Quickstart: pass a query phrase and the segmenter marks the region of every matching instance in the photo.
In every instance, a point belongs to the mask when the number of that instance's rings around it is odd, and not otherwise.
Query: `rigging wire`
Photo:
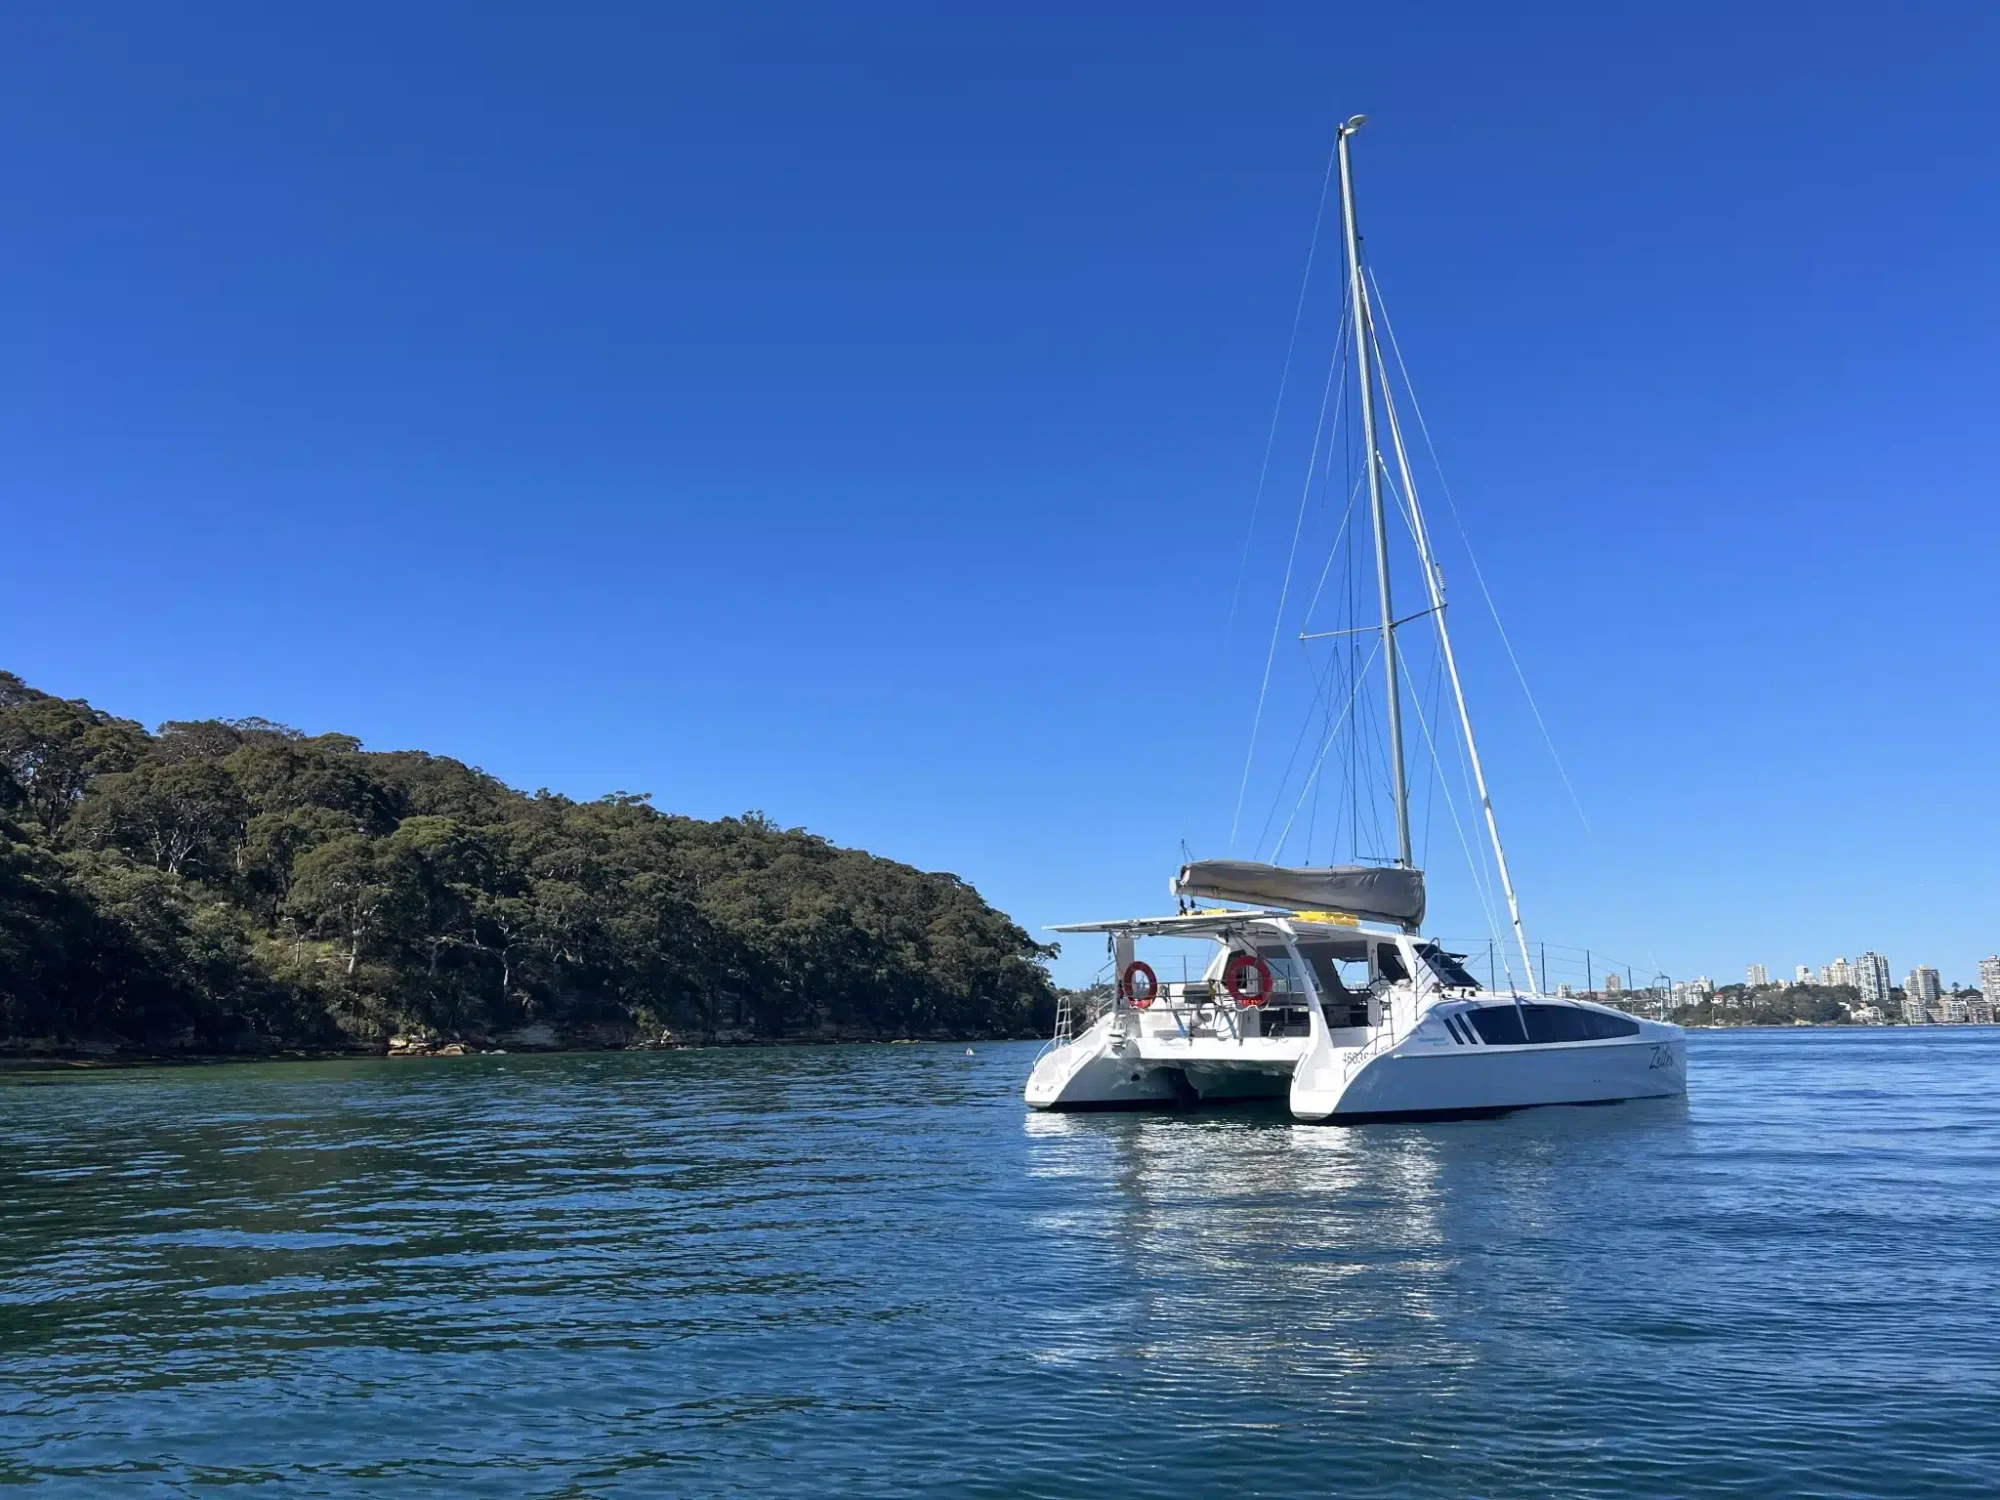
[[[1348,707],[1323,740],[1291,816],[1280,833],[1278,842],[1273,851],[1273,863],[1277,860],[1299,810],[1303,807],[1307,794],[1317,777],[1326,752],[1338,733],[1340,725],[1346,722],[1348,711],[1354,706],[1355,696],[1351,695]],[[1364,671],[1372,663],[1379,651],[1379,642],[1363,666]]]
[[[1260,851],[1282,806],[1299,751],[1315,727],[1314,718],[1323,712],[1327,735],[1333,733],[1334,705],[1330,689],[1343,659],[1337,651],[1330,655],[1324,672],[1311,666],[1311,650],[1301,631],[1301,647],[1308,663],[1307,671],[1315,692],[1302,719],[1292,752],[1277,785],[1255,846]],[[1312,601],[1308,605],[1300,624],[1308,626],[1333,560],[1339,555],[1350,528],[1358,485],[1350,491],[1342,520],[1331,545]],[[1327,447],[1328,462],[1319,474],[1322,505],[1332,476],[1332,432],[1338,430],[1346,407],[1347,388],[1344,372]],[[1310,780],[1306,785],[1312,788],[1315,824],[1320,781]],[[1304,861],[1310,865],[1312,835],[1310,829]],[[1344,334],[1337,347],[1344,350]],[[1352,702],[1354,688],[1350,685],[1349,698]]]
[[[1225,644],[1229,637],[1238,606],[1249,553],[1254,539],[1256,522],[1268,474],[1284,399],[1324,219],[1324,212],[1337,159],[1338,148],[1337,144],[1330,150],[1309,245],[1300,292],[1296,303],[1279,385],[1244,540],[1224,632]]]
[[[1325,687],[1331,683],[1334,671],[1339,664],[1337,658],[1329,662],[1325,673],[1313,672],[1314,696],[1302,721],[1286,766],[1278,781],[1272,804],[1253,848],[1253,854],[1260,850],[1280,807],[1293,770],[1297,764],[1300,750],[1315,727],[1314,716],[1325,694]],[[1327,713],[1331,713],[1330,699],[1327,704]]]
[[[1374,272],[1370,267],[1366,273],[1375,291],[1375,306],[1380,316],[1421,433],[1473,571],[1522,690],[1586,834],[1592,833],[1590,824],[1507,633],[1459,513],[1404,360]]]
[[[1347,371],[1345,359],[1337,352],[1330,364],[1315,428],[1313,444],[1277,607],[1238,796],[1232,818],[1229,846],[1234,847],[1239,829],[1242,807],[1249,780],[1279,637],[1282,628],[1301,537],[1310,501],[1313,479],[1318,470],[1321,441],[1325,438],[1331,455],[1331,433],[1328,427],[1328,411],[1336,396],[1336,375],[1344,393]]]
[[[1462,721],[1452,724],[1452,743],[1456,751],[1460,781],[1469,807],[1478,806],[1480,801],[1472,773],[1470,756],[1467,752]],[[1493,870],[1482,860],[1475,870],[1475,880],[1481,895],[1482,904],[1490,910],[1497,906]]]
[[[1435,755],[1432,755],[1425,781],[1425,812],[1420,867],[1427,867],[1429,846],[1436,799],[1435,794],[1436,785],[1442,774],[1442,769]],[[1438,717],[1444,676],[1441,656],[1434,653],[1431,660],[1432,704],[1432,717]]]
[[[1301,619],[1302,627],[1310,624],[1335,558],[1339,555],[1341,546],[1351,523],[1355,502],[1358,497],[1362,481],[1358,477],[1349,492],[1341,526],[1336,535],[1312,597]]]
[[[1447,791],[1445,801],[1475,880],[1475,889],[1479,891],[1481,907],[1496,947],[1501,955],[1510,990],[1515,986],[1510,965],[1505,958],[1506,945],[1500,941],[1497,921],[1485,887],[1481,882],[1481,861],[1475,858],[1454,801]],[[1434,762],[1438,759],[1437,748],[1416,692],[1416,686],[1405,667],[1402,674],[1412,693],[1412,705]]]

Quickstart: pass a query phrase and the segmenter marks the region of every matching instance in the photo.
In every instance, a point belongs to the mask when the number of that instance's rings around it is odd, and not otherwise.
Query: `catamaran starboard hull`
[[[1686,1042],[1663,1026],[1659,1034],[1626,1040],[1549,1046],[1496,1047],[1447,1052],[1431,1047],[1392,1048],[1362,1063],[1349,1078],[1328,1085],[1303,1065],[1289,1095],[1293,1114],[1300,1120],[1356,1124],[1385,1119],[1470,1118],[1541,1106],[1601,1104],[1686,1094]]]

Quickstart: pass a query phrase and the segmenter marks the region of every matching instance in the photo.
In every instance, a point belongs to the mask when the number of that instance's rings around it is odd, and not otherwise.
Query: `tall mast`
[[[1403,741],[1398,654],[1396,645],[1385,509],[1381,482],[1383,461],[1377,445],[1374,388],[1373,334],[1362,275],[1349,146],[1350,137],[1365,123],[1366,115],[1355,115],[1339,127],[1337,138],[1345,238],[1350,281],[1358,379],[1376,554],[1392,769],[1398,838],[1398,866],[1413,867],[1408,791]]]

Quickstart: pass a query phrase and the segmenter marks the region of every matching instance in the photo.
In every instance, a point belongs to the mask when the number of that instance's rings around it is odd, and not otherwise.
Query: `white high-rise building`
[[[1990,956],[1980,961],[1980,986],[1983,997],[1988,1006],[2000,1008],[2000,956]]]
[[[1852,982],[1859,991],[1859,998],[1863,1004],[1886,1008],[1890,1002],[1891,980],[1887,959],[1871,950],[1861,955],[1854,964]]]
[[[1844,956],[1838,958],[1831,964],[1820,969],[1820,983],[1829,986],[1854,985],[1856,981],[1853,968]]]
[[[1934,968],[1926,966],[1917,966],[1906,978],[1904,989],[1907,997],[1928,1010],[1937,1005],[1941,997],[1942,989],[1938,971]]]
[[[1801,964],[1795,967],[1794,982],[1801,985],[1814,983],[1814,978],[1813,972],[1810,966]]]
[[[1609,994],[1616,994],[1624,990],[1624,982],[1621,976],[1615,972],[1606,975],[1604,983],[1604,993]]]
[[[1765,987],[1769,985],[1768,970],[1766,964],[1753,964],[1746,965],[1746,983],[1750,988]]]

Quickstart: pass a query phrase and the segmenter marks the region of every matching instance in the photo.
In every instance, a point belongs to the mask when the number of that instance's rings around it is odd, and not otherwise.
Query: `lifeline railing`
[[[1343,1060],[1343,1081],[1351,1080],[1355,1072],[1372,1058],[1393,1047],[1412,1033],[1421,1022],[1426,992],[1437,994],[1444,988],[1436,983],[1426,987],[1406,979],[1384,991],[1381,996],[1386,1012],[1384,1022],[1375,1035],[1358,1048],[1347,1050]],[[1408,985],[1410,993],[1410,1024],[1407,1028],[1399,1026],[1396,1001],[1396,989]]]

